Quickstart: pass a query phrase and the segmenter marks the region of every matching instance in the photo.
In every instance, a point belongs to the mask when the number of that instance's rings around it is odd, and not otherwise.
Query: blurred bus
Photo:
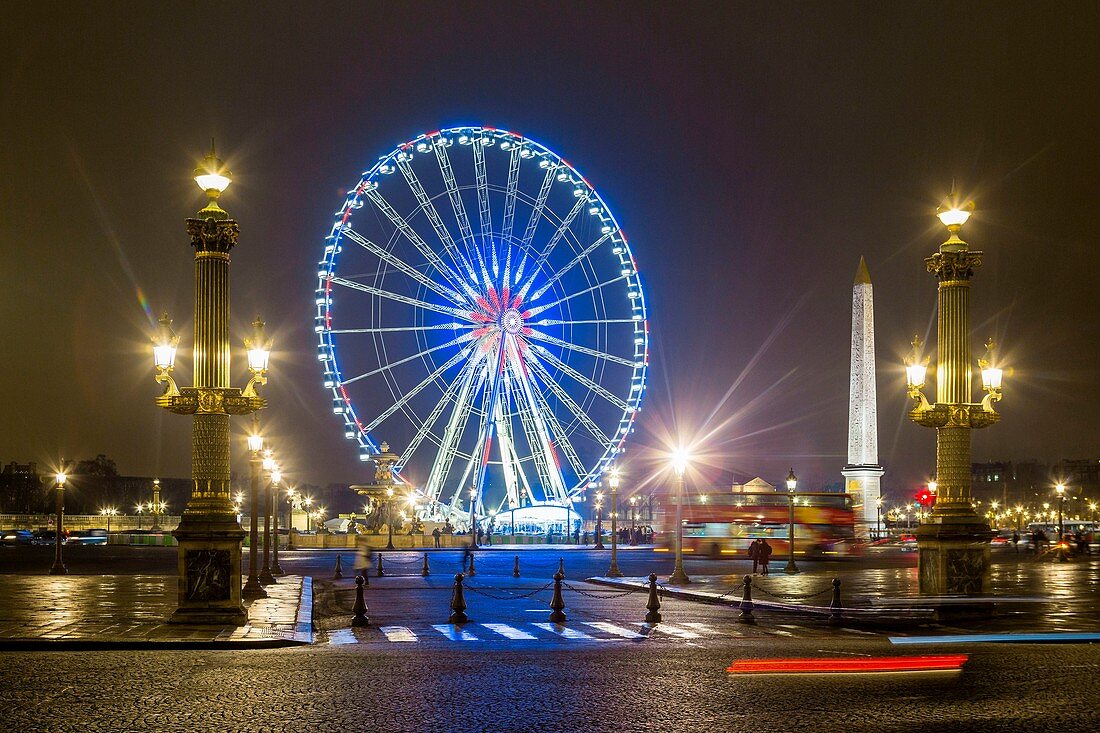
[[[686,496],[683,511],[684,552],[716,558],[733,555],[747,557],[749,545],[757,538],[766,539],[772,548],[772,562],[787,556],[789,531],[789,498],[785,492],[764,491]],[[834,492],[798,492],[795,497],[795,555],[803,557],[823,557],[848,555],[856,552],[855,519],[851,499],[847,494]],[[656,543],[659,550],[674,550],[676,496],[672,496],[654,518],[659,531]]]

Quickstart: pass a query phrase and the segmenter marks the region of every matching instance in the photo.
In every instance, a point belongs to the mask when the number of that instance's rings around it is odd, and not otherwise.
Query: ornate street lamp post
[[[800,572],[795,562],[794,554],[795,542],[795,507],[794,503],[796,494],[797,480],[792,467],[786,480],[786,485],[788,492],[789,511],[788,554],[788,562],[783,572],[790,574],[797,574]]]
[[[263,558],[262,567],[258,577],[260,584],[268,585],[276,582],[271,570],[270,560],[271,556],[271,516],[272,502],[270,477],[276,470],[276,465],[271,449],[265,449],[261,465],[263,473],[261,478],[263,486],[263,495],[261,500],[263,507],[263,531],[262,552]]]
[[[618,489],[620,482],[620,475],[617,467],[612,467],[610,474],[609,483],[611,490],[610,495],[611,517],[611,539],[612,543],[610,567],[608,573],[608,577],[617,578],[623,576],[617,565],[617,546],[618,542],[617,515],[619,506],[618,501]]]
[[[250,521],[249,526],[249,574],[241,595],[247,598],[259,598],[268,596],[259,581],[259,550],[260,540],[258,527],[260,508],[260,488],[262,465],[263,437],[258,434],[257,423],[254,417],[252,434],[247,437],[250,473],[249,492]]]
[[[1063,543],[1065,533],[1063,519],[1066,486],[1062,483],[1058,483],[1055,488],[1058,499],[1058,510],[1057,514],[1058,534],[1056,546],[1057,548],[1056,558],[1059,560],[1066,560],[1066,554]]]
[[[111,517],[118,514],[117,510],[113,508],[104,508],[100,510],[100,515],[106,517],[107,526],[106,528],[108,536],[108,543],[109,541],[110,530],[111,522]]]
[[[687,584],[691,581],[684,570],[683,561],[683,518],[682,513],[684,498],[684,475],[688,466],[689,454],[683,449],[679,449],[672,455],[673,467],[677,477],[677,497],[675,527],[675,562],[674,571],[668,582],[672,584]]]
[[[470,502],[470,544],[471,548],[477,548],[478,546],[476,536],[476,498],[477,492],[476,487],[471,487],[469,492]]]
[[[152,497],[152,501],[150,505],[150,511],[153,516],[153,522],[150,528],[150,532],[157,532],[161,531],[159,523],[161,503],[160,498],[160,483],[159,478],[155,478],[153,482]]]
[[[280,499],[280,487],[282,476],[281,471],[277,468],[271,473],[271,502],[272,524],[272,553],[271,574],[276,577],[285,575],[279,563],[279,521]]]
[[[876,539],[881,539],[883,534],[882,517],[882,508],[883,498],[880,496],[876,498]]]
[[[179,543],[177,608],[168,621],[178,623],[241,625],[247,621],[241,594],[241,545],[244,533],[234,513],[230,496],[230,416],[249,414],[267,405],[255,388],[266,383],[267,357],[271,349],[258,319],[255,325],[259,339],[247,344],[251,378],[243,390],[230,386],[231,365],[229,287],[230,250],[238,243],[239,226],[218,204],[218,198],[231,182],[230,174],[212,149],[195,172],[195,181],[208,198],[207,205],[185,223],[195,254],[195,306],[193,352],[193,387],[178,388],[171,375],[179,339],[171,329],[171,321],[166,315],[160,319],[160,332],[153,349],[158,382],[165,384],[165,392],[155,400],[157,405],[177,414],[192,415],[192,493],[178,526],[172,533]]]
[[[987,353],[979,362],[985,396],[980,404],[972,402],[969,302],[971,276],[982,260],[982,252],[971,250],[958,234],[974,206],[942,208],[937,214],[951,235],[925,263],[938,280],[937,377],[937,401],[932,405],[922,392],[928,361],[921,353],[921,340],[916,336],[907,366],[908,393],[917,403],[908,416],[919,425],[937,429],[936,474],[940,489],[935,507],[916,532],[918,544],[918,572],[920,592],[933,595],[983,593],[989,589],[991,531],[972,506],[970,467],[971,431],[991,425],[1001,418],[991,404],[1001,398],[1001,370],[991,365],[993,342],[987,342]]]
[[[64,507],[64,492],[67,479],[64,466],[64,461],[62,461],[62,468],[55,477],[56,513],[55,524],[55,559],[48,574],[55,575],[63,575],[68,574],[67,568],[64,564],[62,555]]]
[[[394,489],[391,487],[385,490],[386,499],[384,504],[387,528],[388,532],[388,539],[386,549],[391,550],[396,549],[392,542],[393,536],[393,518],[392,501],[394,494]]]
[[[636,545],[636,537],[637,533],[636,528],[636,508],[637,496],[631,496],[629,499],[630,508],[631,530],[629,545]]]
[[[603,498],[603,492],[597,492],[595,505],[597,513],[596,524],[596,539],[594,549],[605,549],[602,539]]]

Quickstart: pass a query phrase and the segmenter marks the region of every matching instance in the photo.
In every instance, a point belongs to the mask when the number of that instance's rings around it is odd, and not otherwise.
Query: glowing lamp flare
[[[908,672],[959,671],[968,659],[966,654],[951,655],[903,656],[890,657],[846,658],[808,658],[736,660],[727,668],[727,672],[738,674],[762,674],[873,673]]]
[[[215,199],[220,194],[230,185],[232,180],[230,171],[225,167],[223,162],[216,155],[213,142],[210,151],[194,172],[194,179],[199,188]]]
[[[263,438],[259,435],[251,435],[247,437],[248,450],[255,453],[260,453],[263,449]]]
[[[678,476],[682,476],[686,472],[690,459],[690,454],[685,448],[679,448],[672,453],[672,462],[673,468]]]
[[[792,467],[786,480],[786,486],[789,492],[793,493],[796,489],[797,485],[797,479]]]
[[[158,321],[159,327],[157,335],[153,339],[154,364],[157,369],[163,371],[169,371],[173,369],[179,341],[179,337],[172,328],[172,320],[165,312]]]

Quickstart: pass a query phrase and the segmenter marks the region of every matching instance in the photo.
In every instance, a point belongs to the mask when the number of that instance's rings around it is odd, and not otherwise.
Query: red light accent
[[[492,311],[488,303],[484,297],[477,297],[476,302],[483,310],[487,312]]]
[[[500,298],[500,303],[502,304],[502,308],[505,308],[510,299],[510,290],[506,285],[502,291]]]
[[[529,310],[525,310],[519,315],[525,320],[531,317],[531,311]]]
[[[518,309],[518,308],[522,301],[522,294],[517,295],[513,301],[512,306],[513,309]]]
[[[425,134],[425,137],[428,138],[439,135],[439,130],[435,130],[437,131],[432,131]]]
[[[486,443],[483,455],[482,463],[482,467],[486,466],[489,459],[489,455],[492,442],[492,437],[488,437]]]
[[[736,660],[727,668],[727,672],[743,674],[808,673],[845,673],[923,671],[946,671],[959,670],[968,659],[968,654],[953,655],[909,656],[856,658],[804,658],[782,659],[756,659]]]
[[[489,131],[496,131],[498,128],[493,127],[489,126],[483,126],[482,129]]]
[[[491,312],[495,314],[500,311],[500,301],[494,287],[490,287],[488,291],[489,299],[492,306]]]

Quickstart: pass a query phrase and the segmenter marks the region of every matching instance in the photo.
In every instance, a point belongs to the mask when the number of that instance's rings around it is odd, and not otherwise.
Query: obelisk
[[[865,259],[861,256],[854,280],[853,290],[848,448],[848,461],[842,472],[844,476],[846,491],[851,495],[856,513],[856,536],[866,537],[879,531],[879,512],[880,482],[885,470],[878,464],[876,383],[874,339],[873,290]]]

